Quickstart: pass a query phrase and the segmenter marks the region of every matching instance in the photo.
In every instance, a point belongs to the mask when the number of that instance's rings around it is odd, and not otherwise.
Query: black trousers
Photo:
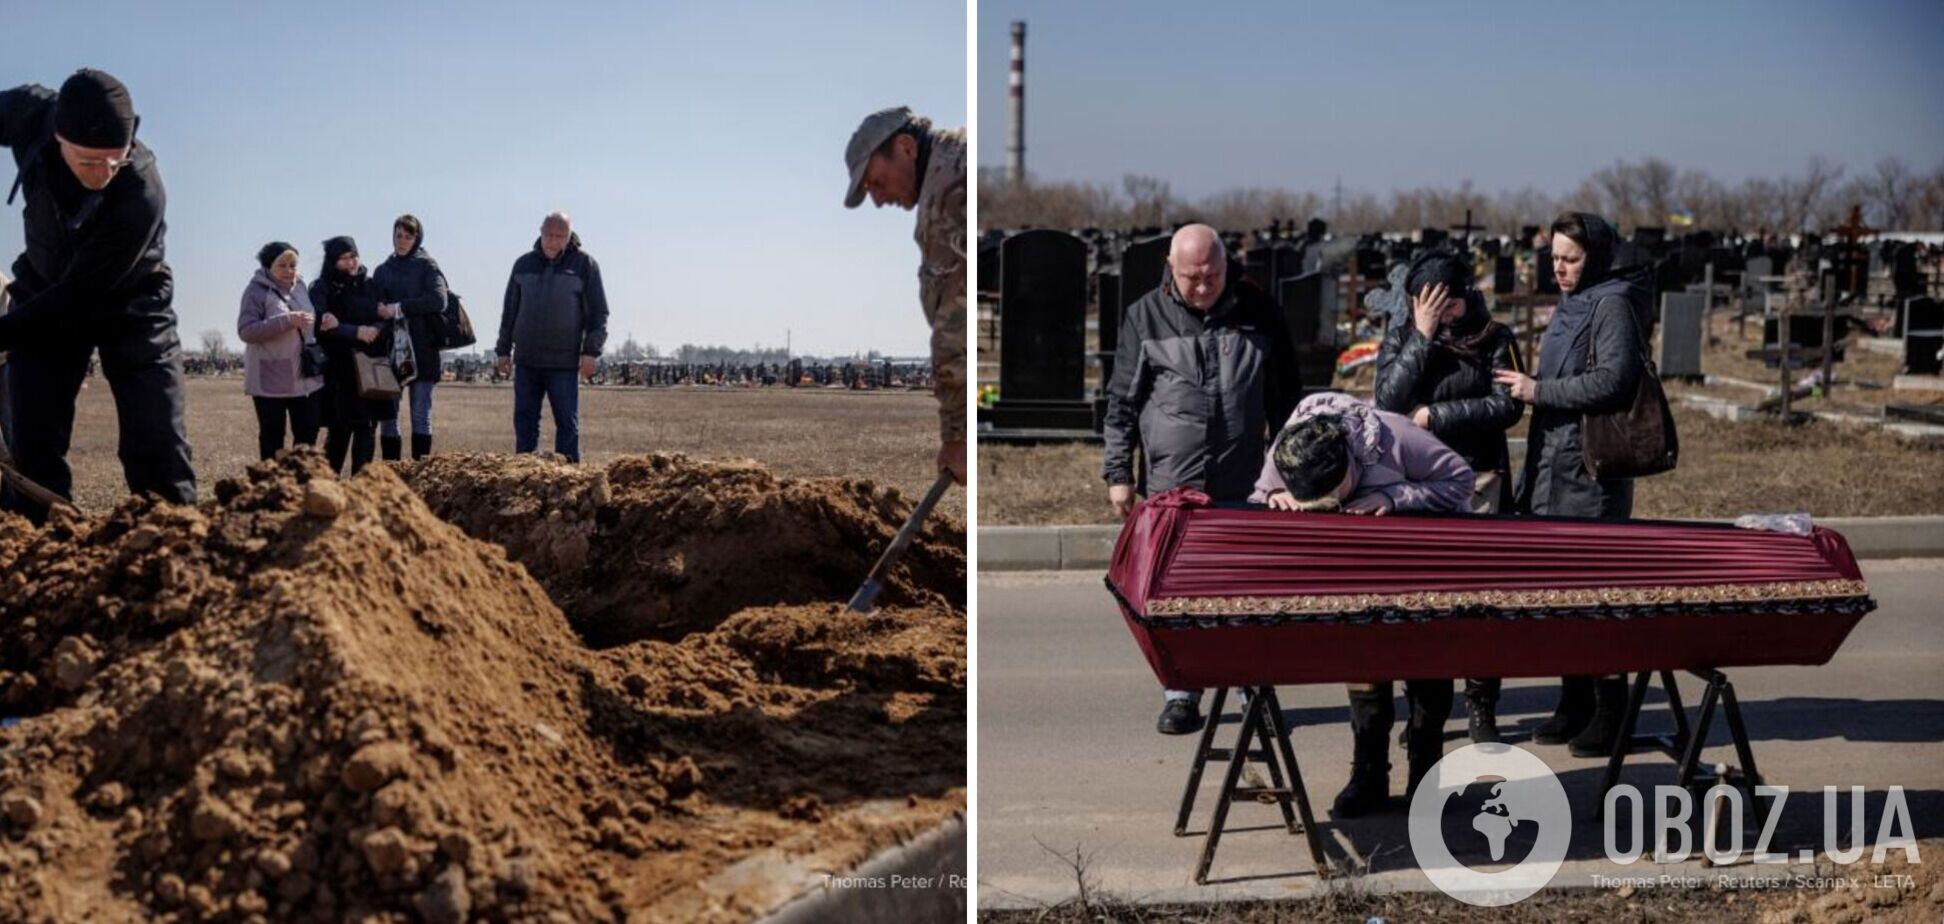
[[[347,455],[350,460],[350,473],[355,474],[371,462],[375,454],[375,441],[376,421],[358,421],[334,424],[327,429],[324,448],[328,460],[334,472],[343,473]]]
[[[184,421],[183,370],[175,317],[166,294],[136,302],[89,330],[75,331],[14,346],[5,365],[11,444],[16,464],[24,475],[62,497],[72,497],[72,473],[66,458],[71,445],[76,402],[93,354],[99,351],[102,374],[114,398],[118,423],[118,451],[128,489],[135,493],[152,493],[171,503],[190,504],[196,500],[196,486]],[[4,506],[38,521],[45,518],[47,509],[9,490],[3,500]]]
[[[253,397],[259,428],[259,450],[261,459],[269,459],[285,446],[286,420],[294,445],[314,445],[319,431],[319,405],[316,393],[299,397],[285,398]]]

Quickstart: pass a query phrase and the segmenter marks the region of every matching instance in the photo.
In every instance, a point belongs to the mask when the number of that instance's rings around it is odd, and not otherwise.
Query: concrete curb
[[[983,571],[1071,570],[1105,570],[1120,528],[1113,526],[1087,525],[1083,526],[997,526],[978,529],[978,568]],[[1944,557],[1944,515],[1832,518],[1817,520],[1817,524],[1836,530],[1844,536],[1858,559],[1915,558]]]
[[[964,885],[968,870],[967,834],[963,818],[955,818],[912,841],[883,850],[845,876],[857,881],[851,888],[813,888],[761,920],[760,924],[812,924],[824,921],[859,922],[863,924],[902,924],[906,922],[952,922],[965,920],[969,891]]]

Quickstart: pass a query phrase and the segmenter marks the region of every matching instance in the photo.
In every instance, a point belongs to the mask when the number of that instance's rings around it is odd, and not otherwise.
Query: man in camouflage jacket
[[[921,252],[920,279],[921,305],[932,330],[931,345],[935,391],[941,422],[941,445],[936,462],[962,485],[966,478],[966,298],[966,239],[967,201],[965,131],[934,129],[928,119],[916,116],[905,106],[871,113],[852,136],[845,152],[851,180],[844,205],[855,209],[868,194],[876,208],[891,205],[917,210],[916,240]]]

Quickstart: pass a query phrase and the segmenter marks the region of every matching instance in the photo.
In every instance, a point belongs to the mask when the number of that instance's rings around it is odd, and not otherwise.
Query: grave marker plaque
[[[1336,280],[1323,273],[1311,273],[1283,280],[1277,294],[1297,359],[1301,383],[1306,391],[1328,389],[1332,381],[1337,353],[1336,332],[1339,310],[1336,297]]]
[[[1511,255],[1504,255],[1493,258],[1493,290],[1496,295],[1507,295],[1513,293],[1516,286],[1516,261]]]
[[[1094,417],[1084,395],[1086,309],[1088,300],[1087,247],[1078,237],[1059,231],[1035,230],[1010,236],[1001,245],[1001,399],[993,409],[993,423],[1000,428],[1043,429],[1086,428]]]
[[[1158,237],[1128,245],[1122,253],[1119,298],[1120,315],[1124,316],[1125,308],[1154,290],[1161,285],[1171,241],[1169,237]]]
[[[1702,376],[1701,361],[1707,300],[1703,293],[1665,293],[1661,300],[1660,324],[1661,334],[1659,355],[1657,359],[1658,371],[1662,377],[1698,378]]]
[[[1930,297],[1918,297],[1905,300],[1903,313],[1904,373],[1914,375],[1938,375],[1944,372],[1944,362],[1940,362],[1939,350],[1944,348],[1944,304]]]

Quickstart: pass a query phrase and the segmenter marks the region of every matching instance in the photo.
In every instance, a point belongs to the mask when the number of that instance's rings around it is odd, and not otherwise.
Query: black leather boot
[[[432,438],[431,434],[412,433],[412,459],[417,460],[431,454]]]
[[[402,437],[380,435],[380,456],[383,461],[400,461],[402,453]]]
[[[1331,817],[1339,819],[1359,817],[1384,807],[1389,801],[1388,783],[1389,765],[1388,760],[1389,732],[1395,717],[1390,683],[1380,683],[1375,690],[1353,689],[1349,692],[1353,746],[1353,763],[1349,781],[1334,799]]]
[[[1497,725],[1495,709],[1499,698],[1502,683],[1499,678],[1467,679],[1465,692],[1468,708],[1469,721],[1468,726],[1469,738],[1474,744],[1500,743],[1502,738]]]
[[[1441,758],[1444,751],[1444,727],[1451,711],[1453,696],[1452,682],[1448,680],[1418,680],[1407,682],[1406,689],[1410,710],[1406,731],[1407,775],[1406,800],[1412,797],[1420,781]]]
[[[1204,720],[1199,711],[1199,700],[1187,698],[1170,698],[1164,703],[1164,707],[1157,719],[1157,732],[1166,735],[1185,735],[1200,731],[1204,725]]]
[[[1598,680],[1595,686],[1595,707],[1592,717],[1580,734],[1569,742],[1569,753],[1575,757],[1605,757],[1611,754],[1618,737],[1628,698],[1627,684],[1623,677],[1605,677]]]
[[[1531,741],[1538,744],[1562,744],[1571,740],[1583,730],[1591,718],[1594,704],[1593,677],[1562,677],[1560,701],[1553,716],[1535,730]]]

